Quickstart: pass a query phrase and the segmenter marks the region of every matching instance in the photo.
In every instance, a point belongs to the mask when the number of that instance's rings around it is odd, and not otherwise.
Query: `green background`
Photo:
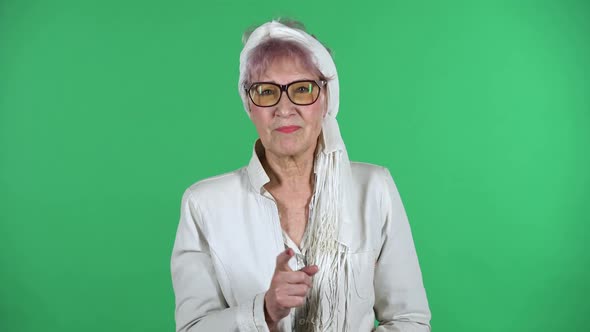
[[[341,81],[340,125],[351,159],[388,166],[395,178],[409,215],[433,317],[433,331],[588,331],[590,258],[588,251],[590,179],[590,1],[353,1],[269,1],[200,2],[194,1],[32,1],[0,0],[0,331],[172,331],[174,303],[169,264],[183,190],[200,179],[246,166],[256,134],[246,115],[237,92],[238,62],[243,30],[275,17],[292,17],[303,21],[309,30],[333,50]]]

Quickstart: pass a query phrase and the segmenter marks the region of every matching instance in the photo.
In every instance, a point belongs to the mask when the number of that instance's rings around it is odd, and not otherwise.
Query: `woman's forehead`
[[[278,83],[287,83],[299,79],[317,79],[318,74],[314,73],[314,68],[309,68],[301,61],[296,58],[288,58],[284,57],[282,58],[274,59],[266,68],[262,68],[258,75],[253,75],[254,81],[270,81]],[[279,82],[285,80],[288,82]]]

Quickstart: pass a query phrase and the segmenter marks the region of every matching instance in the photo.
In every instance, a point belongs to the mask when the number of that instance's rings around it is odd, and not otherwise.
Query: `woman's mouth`
[[[298,126],[285,126],[275,129],[278,131],[282,133],[291,133],[296,131],[300,129],[302,127]]]

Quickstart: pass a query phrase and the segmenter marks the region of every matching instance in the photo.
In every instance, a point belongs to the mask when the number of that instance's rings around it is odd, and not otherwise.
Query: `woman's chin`
[[[303,154],[305,150],[302,144],[281,144],[276,147],[275,152],[277,156],[285,157],[289,157],[298,156]]]

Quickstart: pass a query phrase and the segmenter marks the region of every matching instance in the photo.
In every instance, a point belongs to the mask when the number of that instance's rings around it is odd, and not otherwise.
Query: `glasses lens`
[[[320,91],[319,87],[316,82],[312,81],[303,81],[292,83],[289,87],[287,93],[292,102],[299,105],[308,105],[313,103],[317,100]]]
[[[252,85],[249,92],[251,99],[255,105],[263,107],[266,106],[270,106],[276,104],[281,94],[280,88],[272,84],[261,83]]]

